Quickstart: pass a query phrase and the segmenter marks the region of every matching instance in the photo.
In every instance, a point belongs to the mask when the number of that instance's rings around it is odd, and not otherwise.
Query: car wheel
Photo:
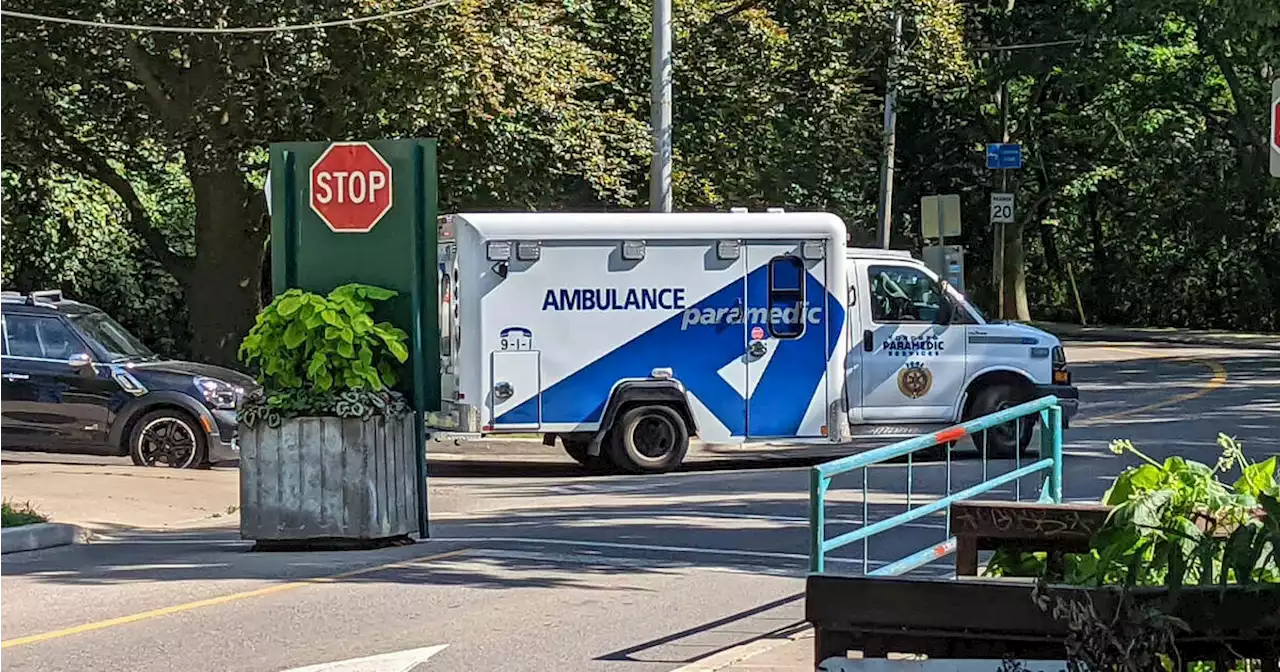
[[[134,464],[140,466],[165,466],[182,469],[207,467],[207,439],[195,418],[186,412],[174,409],[160,409],[147,413],[135,423],[129,437],[129,453]]]
[[[1019,451],[1024,456],[1031,441],[1036,421],[1036,416],[1029,416],[1016,421],[1012,421],[972,435],[973,445],[981,455],[985,441],[989,457],[1001,459],[1013,458]],[[1003,382],[984,387],[975,395],[965,419],[971,420],[1012,407],[1026,401],[1025,396],[1018,387]]]
[[[683,418],[673,409],[667,406],[651,405],[634,407],[624,412],[614,426],[610,443],[610,456],[616,466],[629,472],[643,474],[668,472],[678,468],[689,448],[689,434]]]
[[[589,447],[592,439],[592,435],[561,435],[560,437],[563,448],[569,456],[588,470],[594,472],[608,472],[611,466],[607,457],[603,454],[594,456],[589,455]]]

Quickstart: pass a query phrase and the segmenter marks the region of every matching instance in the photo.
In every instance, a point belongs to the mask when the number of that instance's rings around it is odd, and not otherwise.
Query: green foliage
[[[238,421],[250,427],[264,426],[277,428],[285,419],[304,416],[328,416],[344,418],[360,418],[366,421],[375,416],[394,417],[408,412],[409,408],[403,395],[389,390],[349,389],[340,391],[330,390],[320,391],[312,389],[301,388],[285,391],[272,392],[256,391],[246,397],[238,412]]]
[[[1116,440],[1110,445],[1116,454],[1133,453],[1144,463],[1124,470],[1116,479],[1102,500],[1113,508],[1105,524],[1091,542],[1091,553],[1067,555],[1066,582],[1083,585],[1145,585],[1166,586],[1280,583],[1280,565],[1276,556],[1280,545],[1280,487],[1277,483],[1277,455],[1257,463],[1248,461],[1236,440],[1221,433],[1217,441],[1224,452],[1214,467],[1175,456],[1158,463],[1142,453],[1127,440]],[[988,574],[1012,576],[1044,576],[1045,554],[1001,552],[988,564]],[[1239,476],[1226,483],[1222,478],[1238,468]]]
[[[982,144],[1002,135],[995,93],[1008,80],[1011,139],[1026,147],[1027,167],[1008,176],[1019,200],[1005,285],[1023,297],[1012,304],[1039,319],[1075,319],[1074,278],[1089,322],[1280,331],[1280,232],[1280,182],[1265,175],[1269,81],[1280,68],[1280,2],[1144,0],[1121,4],[1064,0],[985,5],[947,0],[682,0],[675,8],[674,192],[679,210],[775,206],[839,213],[858,242],[869,242],[874,227],[891,9],[904,13],[904,36],[895,74],[900,85],[893,245],[918,248],[919,197],[954,192],[963,197],[970,293],[989,309],[994,303],[986,193],[998,185],[982,162]],[[439,138],[442,211],[637,208],[647,203],[650,6],[645,0],[459,1],[410,16],[352,27],[262,35],[138,34],[11,20],[3,33],[4,285],[25,290],[55,285],[110,312],[157,350],[230,364],[259,307],[268,229],[261,189],[266,142],[280,140],[412,136]],[[97,20],[175,25],[264,25],[316,21],[406,8],[409,0],[174,5],[127,0],[93,8]],[[85,7],[70,0],[15,0],[10,9],[79,17]],[[993,53],[990,45],[1048,44]]]
[[[48,518],[41,514],[28,502],[21,504],[17,504],[5,500],[0,506],[0,527],[12,527],[47,522]]]
[[[407,333],[387,322],[375,322],[372,316],[376,303],[397,296],[395,291],[354,283],[338,287],[325,296],[293,289],[278,296],[259,313],[255,325],[240,345],[239,354],[244,364],[256,367],[263,389],[246,397],[239,411],[239,420],[252,427],[262,423],[276,427],[283,419],[300,416],[371,417],[375,415],[399,415],[408,409],[401,395],[389,389],[397,383],[397,367],[408,360]]]
[[[381,391],[396,384],[396,365],[408,360],[407,333],[387,322],[375,322],[372,316],[374,303],[394,297],[396,292],[376,287],[352,283],[338,287],[325,296],[293,289],[281,294],[259,313],[256,323],[242,342],[239,352],[242,362],[259,370],[258,379],[268,394],[290,393],[303,388],[317,392],[356,390]]]

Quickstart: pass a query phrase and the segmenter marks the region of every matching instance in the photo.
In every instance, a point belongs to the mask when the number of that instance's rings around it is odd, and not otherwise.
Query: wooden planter
[[[935,658],[1001,658],[1006,655],[1031,659],[1060,660],[1066,653],[1067,624],[1041,609],[1032,599],[1032,584],[997,580],[928,581],[905,579],[812,574],[807,579],[805,617],[815,627],[815,665],[829,657],[844,656],[846,650],[859,650],[867,657],[882,657],[889,653],[920,653]],[[1163,612],[1182,619],[1190,629],[1174,638],[1184,660],[1208,660],[1239,655],[1272,662],[1280,656],[1280,586],[1229,586],[1225,588],[1186,586],[1174,599],[1165,588],[1135,588],[1130,594],[1137,604],[1158,604]],[[1122,595],[1121,588],[1053,585],[1050,593],[1092,606],[1103,617],[1114,614]]]
[[[285,420],[278,428],[239,426],[241,514],[241,536],[265,547],[277,543],[296,545],[300,542],[365,543],[404,537],[418,529],[415,449],[412,413],[393,418],[375,417],[367,421],[357,418],[310,417]]]

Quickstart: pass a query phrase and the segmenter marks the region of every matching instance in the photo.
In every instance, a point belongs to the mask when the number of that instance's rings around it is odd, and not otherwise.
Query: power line
[[[34,21],[123,31],[194,34],[254,34],[303,31],[335,27],[351,26],[369,22],[392,19],[418,13],[454,2],[454,0],[433,0],[414,7],[368,16],[304,24],[292,24],[277,26],[256,26],[219,28],[191,26],[169,26],[113,23],[44,15],[0,9],[0,16]]]

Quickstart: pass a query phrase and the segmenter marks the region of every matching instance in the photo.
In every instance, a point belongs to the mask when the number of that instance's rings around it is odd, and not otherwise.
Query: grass
[[[29,502],[18,505],[5,500],[0,506],[0,527],[12,527],[47,522],[47,518],[35,510]]]

